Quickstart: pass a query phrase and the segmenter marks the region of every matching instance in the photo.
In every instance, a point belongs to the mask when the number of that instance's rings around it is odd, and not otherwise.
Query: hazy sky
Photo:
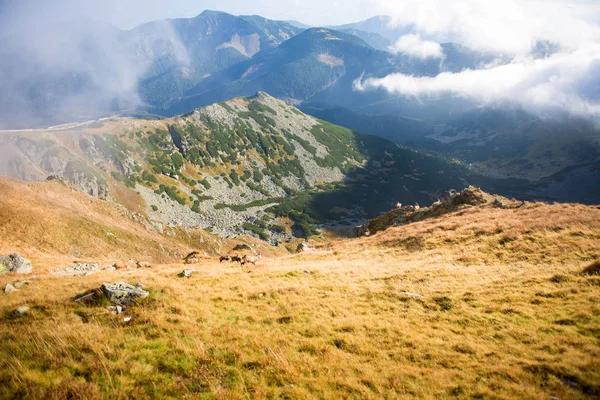
[[[27,19],[27,15],[35,10],[34,14],[43,14],[52,19],[67,19],[80,15],[102,20],[110,23],[122,29],[128,29],[145,22],[158,19],[167,18],[194,17],[207,9],[224,11],[237,15],[250,15],[257,14],[271,19],[288,20],[294,19],[312,25],[332,25],[358,21],[375,15],[376,10],[371,7],[369,0],[335,0],[331,1],[313,0],[261,0],[255,1],[241,0],[82,0],[0,0],[0,20],[9,25],[12,21],[22,21]]]

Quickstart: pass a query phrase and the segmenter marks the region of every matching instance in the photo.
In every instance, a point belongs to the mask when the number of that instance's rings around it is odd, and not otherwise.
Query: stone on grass
[[[14,253],[7,256],[0,257],[0,274],[10,273],[27,274],[32,272],[32,266],[30,261],[22,257],[18,253]]]
[[[417,299],[420,299],[424,297],[423,295],[417,293],[409,292],[400,292],[400,294]]]
[[[183,277],[190,278],[193,273],[197,271],[195,270],[183,270],[179,275],[179,277]]]
[[[12,285],[13,284],[7,283],[4,290],[5,294],[13,293],[18,291],[19,290]]]
[[[149,296],[149,292],[137,287],[124,282],[118,282],[116,283],[104,283],[101,287],[101,289],[109,301],[114,305],[126,306],[136,302]]]
[[[13,312],[15,316],[22,316],[27,313],[30,309],[28,306],[20,306]]]
[[[27,281],[17,281],[13,283],[13,286],[17,289],[19,289],[24,286],[30,283]]]

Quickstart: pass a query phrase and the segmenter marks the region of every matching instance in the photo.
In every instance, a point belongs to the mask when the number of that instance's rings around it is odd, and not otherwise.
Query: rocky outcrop
[[[110,302],[114,305],[123,306],[127,306],[132,304],[149,296],[149,292],[144,290],[139,287],[128,284],[124,282],[119,282],[115,283],[104,283],[100,288]]]
[[[0,257],[0,274],[12,273],[23,274],[27,274],[32,272],[32,265],[30,261],[22,257],[18,253],[14,253],[4,257]]]
[[[510,203],[516,203],[499,196],[493,196],[482,191],[481,189],[470,186],[461,191],[450,190],[442,194],[439,199],[429,207],[419,207],[419,205],[409,205],[403,206],[400,202],[395,209],[387,213],[368,221],[366,224],[355,227],[355,237],[368,236],[392,226],[398,226],[410,223],[456,211],[462,208],[469,207],[488,205],[496,207],[500,204],[505,207]],[[522,201],[517,203],[522,205]]]

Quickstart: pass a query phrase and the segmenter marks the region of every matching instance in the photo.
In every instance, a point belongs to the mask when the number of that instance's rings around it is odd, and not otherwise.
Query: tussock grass
[[[199,270],[188,279],[177,278],[183,264],[161,264],[145,270],[121,270],[82,277],[54,277],[41,273],[19,292],[0,298],[0,396],[6,398],[146,398],[150,397],[205,398],[519,398],[546,399],[550,397],[581,399],[600,397],[600,280],[597,275],[580,273],[600,256],[600,209],[568,204],[533,204],[516,209],[473,208],[388,230],[366,238],[334,242],[311,254],[264,257],[256,267],[244,268],[207,258],[194,267]],[[87,293],[103,283],[123,280],[133,284],[141,282],[152,291],[148,299],[126,310],[131,322],[109,313],[101,303],[82,304],[71,301],[76,294]],[[10,311],[26,303],[32,310],[19,319]],[[15,279],[2,275],[0,285]],[[405,293],[422,294],[419,300]]]

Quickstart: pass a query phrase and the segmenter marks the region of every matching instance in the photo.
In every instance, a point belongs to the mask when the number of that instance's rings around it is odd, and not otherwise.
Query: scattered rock
[[[30,281],[17,281],[13,283],[13,286],[17,289],[19,289],[24,286],[30,283],[28,282]]]
[[[238,244],[232,249],[235,251],[248,250],[252,251],[253,249],[252,247],[246,244]]]
[[[125,323],[127,323],[131,321],[132,317],[125,317],[124,320]]]
[[[150,268],[151,266],[152,265],[148,262],[142,261],[138,261],[136,264],[137,267],[140,268]]]
[[[296,253],[310,252],[315,251],[315,249],[310,247],[308,243],[304,242],[302,242],[297,246]]]
[[[14,315],[18,317],[22,316],[29,312],[30,308],[27,306],[19,306],[13,313]]]
[[[138,300],[148,297],[149,293],[136,286],[131,285],[124,282],[119,282],[117,283],[104,283],[101,288],[108,300],[115,305],[125,306],[134,303]]]
[[[424,297],[423,295],[417,293],[407,292],[400,292],[400,294],[417,299],[420,299]]]
[[[111,272],[116,270],[116,269],[112,264],[111,266],[107,266],[105,269],[105,270],[110,271],[111,271]]]
[[[73,267],[67,268],[75,272],[88,273],[95,272],[99,270],[99,265],[96,263],[74,263]]]
[[[304,274],[309,275],[311,275],[311,271],[307,270],[304,270]]]
[[[18,253],[14,253],[7,256],[0,257],[0,274],[10,273],[27,274],[32,272],[32,266],[30,261],[22,257]]]
[[[61,275],[82,276],[89,275],[96,272],[100,269],[98,263],[82,263],[74,262],[73,266],[65,268],[64,270],[57,270],[51,271],[52,274],[57,275]]]
[[[18,291],[18,289],[16,287],[9,283],[7,283],[4,290],[5,294],[13,293]]]

